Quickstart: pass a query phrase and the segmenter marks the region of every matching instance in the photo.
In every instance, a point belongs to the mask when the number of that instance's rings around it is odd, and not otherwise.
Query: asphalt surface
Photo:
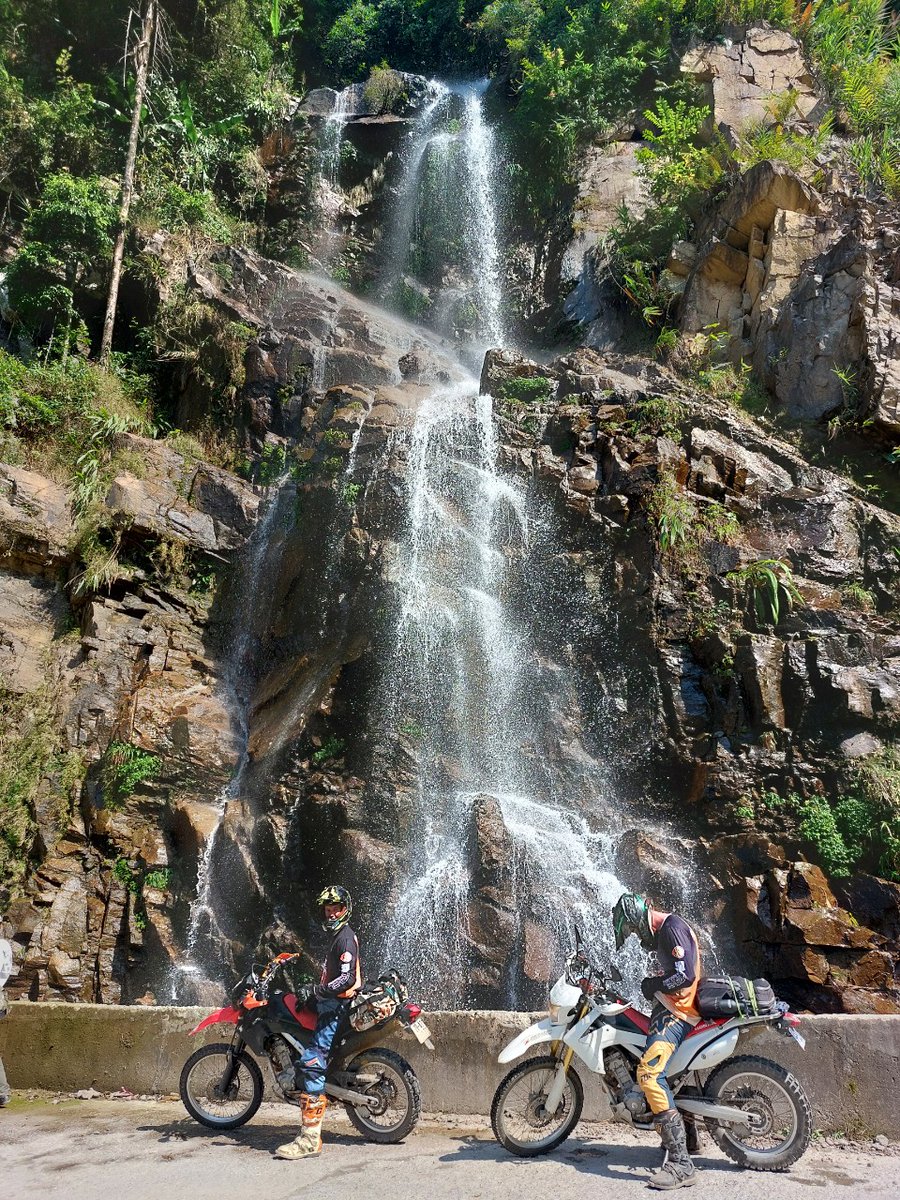
[[[248,1126],[229,1134],[211,1133],[192,1121],[176,1101],[64,1101],[56,1104],[20,1100],[0,1113],[0,1197],[7,1200],[234,1200],[261,1197],[270,1200],[332,1196],[345,1200],[561,1200],[581,1196],[623,1200],[661,1194],[646,1190],[646,1180],[659,1161],[659,1145],[653,1138],[618,1125],[580,1125],[573,1137],[551,1156],[530,1160],[514,1158],[501,1149],[479,1118],[426,1119],[404,1144],[384,1147],[364,1143],[340,1112],[328,1111],[324,1153],[317,1159],[292,1164],[272,1158],[273,1149],[296,1134],[291,1108],[266,1103]],[[900,1160],[895,1150],[814,1144],[802,1161],[787,1174],[745,1172],[732,1165],[706,1137],[697,1162],[702,1171],[689,1196],[746,1200],[812,1200],[816,1197],[897,1197]]]

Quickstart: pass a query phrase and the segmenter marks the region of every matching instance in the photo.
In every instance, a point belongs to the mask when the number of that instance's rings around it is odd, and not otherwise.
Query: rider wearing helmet
[[[324,1089],[329,1053],[340,1019],[353,996],[359,991],[362,981],[358,939],[349,924],[353,904],[349,892],[341,885],[329,885],[316,897],[322,928],[334,936],[324,962],[320,983],[315,986],[312,999],[317,1015],[317,1024],[311,1043],[304,1051],[297,1067],[298,1079],[287,1082],[299,1090],[302,1121],[301,1134],[293,1141],[277,1148],[276,1157],[292,1160],[318,1156],[322,1150],[321,1127],[327,1105]]]
[[[631,934],[637,935],[643,948],[655,951],[662,974],[646,977],[640,985],[645,998],[653,1002],[647,1041],[637,1072],[637,1082],[646,1099],[667,1154],[663,1167],[652,1176],[649,1186],[662,1191],[692,1185],[697,1179],[688,1148],[688,1134],[692,1135],[692,1150],[696,1152],[696,1128],[687,1131],[666,1078],[667,1063],[700,1017],[695,1001],[700,975],[699,941],[691,926],[679,915],[656,910],[645,897],[625,892],[617,902],[612,913],[616,948],[617,952]]]

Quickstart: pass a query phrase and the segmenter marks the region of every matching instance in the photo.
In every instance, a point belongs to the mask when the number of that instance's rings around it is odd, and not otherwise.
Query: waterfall
[[[465,94],[465,145],[471,200],[468,225],[469,245],[481,319],[481,333],[490,345],[502,345],[503,330],[501,314],[500,255],[498,239],[496,209],[494,201],[497,185],[496,158],[492,131],[485,122],[482,105],[483,87],[471,86]]]
[[[183,961],[173,967],[169,982],[171,1003],[177,1002],[185,976],[196,975],[201,972],[201,949],[209,951],[211,947],[203,944],[217,924],[211,908],[214,856],[229,802],[240,796],[244,774],[249,763],[247,749],[248,731],[249,684],[256,677],[252,665],[254,643],[259,630],[259,616],[267,611],[264,582],[272,567],[271,550],[276,533],[285,521],[287,499],[294,495],[286,474],[270,490],[270,497],[263,516],[245,548],[246,556],[239,574],[237,610],[232,623],[234,635],[225,663],[224,682],[234,716],[240,728],[243,749],[235,773],[214,801],[215,822],[206,839],[198,864],[195,896],[189,909]]]
[[[350,97],[353,89],[344,89],[336,94],[334,107],[324,120],[319,151],[321,173],[329,183],[336,184],[341,160],[341,153],[344,129],[350,114]]]
[[[393,636],[381,650],[382,671],[376,738],[388,762],[375,765],[392,778],[414,742],[415,778],[404,810],[409,858],[395,889],[396,905],[385,926],[379,948],[384,962],[400,965],[426,999],[444,1006],[467,1005],[475,998],[466,982],[475,961],[473,823],[476,806],[488,800],[498,807],[515,852],[508,885],[512,946],[502,985],[511,1004],[518,998],[526,923],[541,930],[559,958],[573,943],[575,925],[590,942],[611,952],[610,910],[623,889],[615,870],[615,835],[620,829],[611,770],[580,745],[572,748],[568,767],[559,751],[565,714],[579,712],[577,686],[542,666],[538,632],[548,624],[553,599],[546,588],[530,609],[524,601],[523,577],[535,568],[535,545],[552,534],[543,501],[528,493],[522,479],[500,470],[492,402],[472,375],[457,387],[436,389],[419,407],[412,430],[396,435],[406,457],[404,513],[394,568],[395,624]],[[478,369],[485,347],[504,342],[496,149],[483,109],[484,83],[437,89],[409,137],[382,277],[386,287],[402,282],[408,270],[439,299],[421,318],[443,332],[463,297],[478,311],[468,330],[455,331],[462,359]],[[624,967],[634,988],[644,968],[643,954],[632,949]],[[580,713],[578,726],[589,727],[592,720]]]
[[[496,201],[500,182],[493,132],[484,117],[483,102],[486,83],[431,86],[430,98],[420,111],[401,154],[401,173],[394,189],[391,220],[382,246],[381,295],[405,314],[458,341],[463,357],[475,367],[485,348],[503,343],[501,259]]]
[[[445,109],[450,93],[446,86],[436,81],[429,81],[429,99],[419,113],[401,151],[402,172],[392,200],[392,218],[383,243],[380,282],[382,293],[387,298],[393,297],[407,262],[411,236],[418,208],[418,190],[423,160],[431,142],[439,111]]]
[[[412,730],[420,747],[408,874],[399,885],[400,901],[384,935],[382,958],[406,969],[425,998],[450,1006],[472,1003],[466,981],[472,961],[469,909],[472,900],[471,855],[473,807],[481,797],[496,800],[516,852],[514,888],[519,937],[524,917],[546,930],[560,951],[573,944],[575,924],[594,945],[611,946],[610,909],[623,889],[614,869],[616,823],[607,773],[596,761],[588,764],[597,784],[587,797],[581,770],[557,778],[545,766],[560,735],[553,718],[572,702],[541,669],[533,630],[547,615],[541,611],[521,612],[508,599],[529,562],[533,539],[542,535],[540,506],[527,496],[522,481],[499,470],[491,401],[472,378],[455,388],[436,390],[421,407],[406,440],[406,515],[395,569],[397,622],[392,644],[385,648],[380,740],[388,747],[399,731]],[[632,985],[641,977],[642,957],[631,958]]]
[[[336,94],[333,110],[324,119],[319,135],[316,175],[312,201],[321,227],[313,240],[317,259],[322,267],[328,270],[341,250],[343,240],[339,226],[343,197],[339,179],[345,126],[352,115],[352,88],[346,88]]]

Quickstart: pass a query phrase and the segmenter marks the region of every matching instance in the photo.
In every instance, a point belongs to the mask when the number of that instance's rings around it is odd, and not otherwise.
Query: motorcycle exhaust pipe
[[[698,1116],[711,1119],[721,1123],[746,1127],[751,1126],[751,1119],[750,1115],[739,1109],[699,1099],[676,1098],[676,1105],[679,1110]]]

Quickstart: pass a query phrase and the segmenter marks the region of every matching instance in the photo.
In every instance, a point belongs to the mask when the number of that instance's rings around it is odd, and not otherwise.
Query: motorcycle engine
[[[279,1077],[292,1081],[294,1076],[293,1058],[290,1048],[280,1037],[274,1037],[266,1040],[265,1047],[272,1066],[276,1085],[284,1096],[284,1088]]]
[[[634,1075],[624,1054],[619,1049],[612,1049],[605,1056],[606,1073],[605,1079],[614,1097],[613,1109],[620,1111],[624,1108],[633,1120],[639,1121],[648,1119],[650,1115],[645,1095],[637,1088]]]

